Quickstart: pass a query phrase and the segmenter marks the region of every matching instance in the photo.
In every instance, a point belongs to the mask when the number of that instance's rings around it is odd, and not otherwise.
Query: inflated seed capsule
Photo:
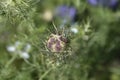
[[[62,52],[65,48],[67,40],[66,38],[61,35],[56,34],[52,34],[48,40],[47,43],[47,48],[52,52]]]

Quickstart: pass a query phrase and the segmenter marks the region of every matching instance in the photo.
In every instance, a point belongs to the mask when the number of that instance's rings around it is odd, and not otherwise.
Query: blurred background
[[[0,0],[0,80],[120,80],[120,0]],[[57,39],[55,41],[51,39]]]

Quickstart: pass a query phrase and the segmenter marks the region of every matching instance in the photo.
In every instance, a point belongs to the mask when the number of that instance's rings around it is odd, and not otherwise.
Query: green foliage
[[[120,80],[120,56],[119,52],[120,46],[120,12],[119,8],[115,11],[111,10],[110,8],[96,7],[90,5],[84,0],[51,0],[53,1],[47,0],[0,0],[0,80]],[[59,27],[61,24],[58,19],[53,17],[51,21],[46,21],[43,16],[45,10],[50,10],[54,11],[57,6],[64,5],[70,6],[74,6],[77,10],[76,19],[73,25],[71,25],[72,22],[64,25],[63,29]],[[64,34],[68,40],[68,49],[61,53],[57,52],[52,52],[47,48],[46,43],[51,34],[57,34],[58,29],[58,34],[63,31]],[[30,51],[26,51],[25,48],[26,44],[30,44]],[[74,27],[79,31],[76,33],[72,32],[70,28]],[[27,54],[31,57],[26,58]],[[64,53],[69,55],[65,57]],[[53,22],[54,22],[56,27],[54,27]],[[19,44],[16,42],[20,42]]]

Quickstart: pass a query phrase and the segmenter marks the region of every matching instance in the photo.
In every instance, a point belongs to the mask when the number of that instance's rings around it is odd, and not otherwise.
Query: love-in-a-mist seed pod
[[[47,43],[47,48],[52,52],[63,52],[66,46],[67,38],[61,35],[55,34],[51,34],[51,35],[48,40]]]

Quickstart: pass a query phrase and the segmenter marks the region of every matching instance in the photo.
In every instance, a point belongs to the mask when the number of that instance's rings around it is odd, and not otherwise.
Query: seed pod
[[[65,48],[67,40],[66,38],[61,35],[56,34],[52,34],[48,40],[47,43],[47,48],[52,52],[62,52]]]

